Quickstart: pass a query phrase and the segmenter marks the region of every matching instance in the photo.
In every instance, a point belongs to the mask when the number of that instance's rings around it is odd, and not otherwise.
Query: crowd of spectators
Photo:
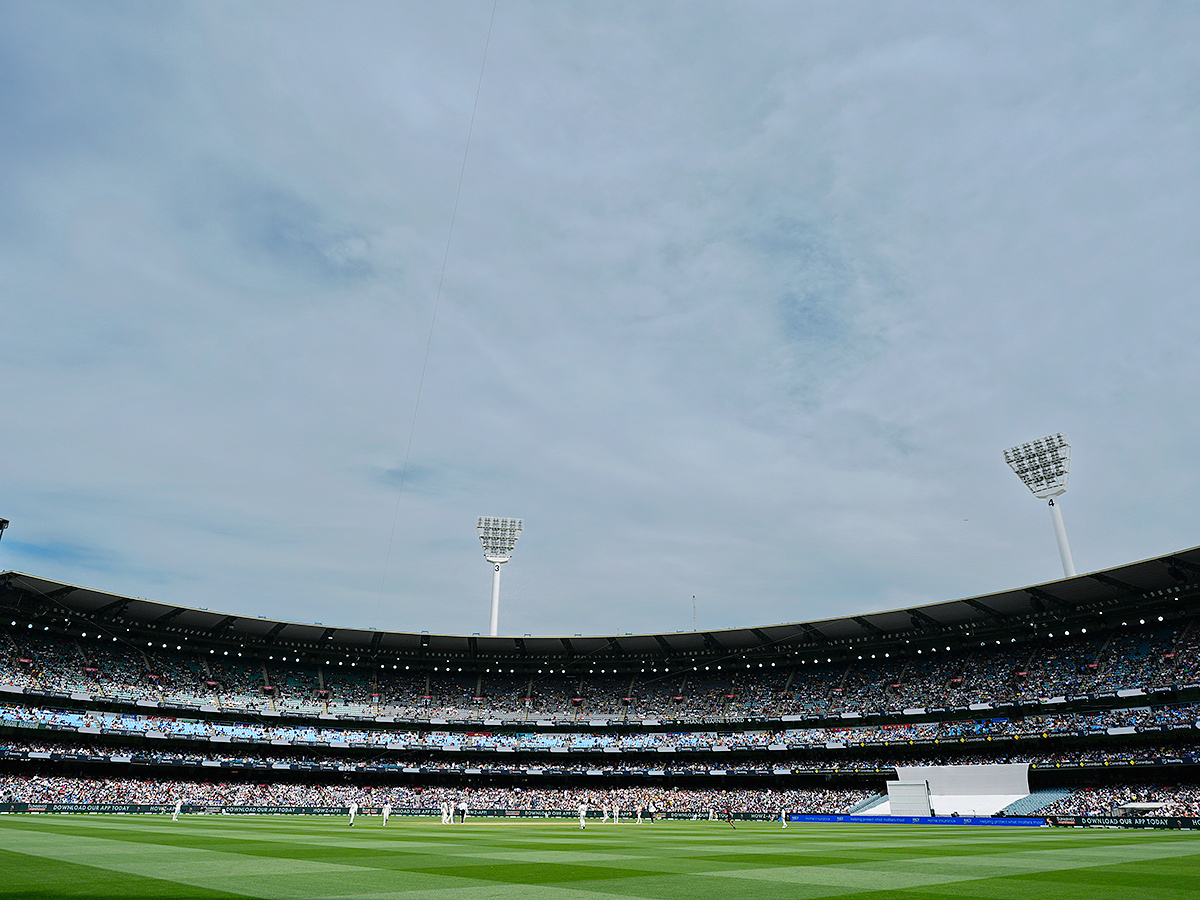
[[[323,664],[303,664],[285,655],[251,660],[235,652],[198,653],[165,644],[140,647],[102,635],[68,638],[9,627],[0,640],[0,685],[97,696],[227,708],[437,719],[698,719],[728,717],[841,715],[922,708],[952,708],[981,703],[1029,702],[1092,693],[1194,684],[1200,679],[1200,634],[1189,625],[1177,627],[1147,625],[1103,635],[1065,634],[1039,642],[982,645],[969,651],[937,654],[935,649],[905,658],[869,653],[849,662],[797,661],[787,664],[743,662],[733,657],[672,672],[653,668],[634,674],[619,674],[603,667],[568,674],[561,671],[524,675],[438,666],[427,672],[414,672],[399,663],[358,663],[343,659]]]
[[[376,810],[387,804],[398,810],[418,810],[427,815],[436,814],[444,801],[456,806],[465,801],[472,813],[490,809],[534,812],[575,813],[583,801],[596,813],[603,807],[618,807],[626,821],[633,821],[639,806],[677,817],[706,818],[727,808],[734,813],[773,816],[784,812],[804,814],[848,814],[876,794],[873,790],[820,788],[806,789],[666,789],[656,786],[597,789],[574,788],[558,789],[480,786],[470,787],[224,782],[138,778],[85,778],[65,776],[0,775],[0,801],[36,804],[126,804],[168,806],[179,800],[192,807],[288,807],[347,808],[352,801],[365,809]],[[1083,787],[1037,810],[1036,816],[1200,816],[1200,785],[1171,785]]]
[[[210,744],[188,750],[175,746],[143,745],[129,746],[89,741],[44,741],[12,739],[0,740],[0,757],[70,761],[121,761],[195,768],[216,765],[228,768],[282,767],[333,771],[456,772],[508,775],[536,772],[584,776],[596,773],[614,775],[659,772],[668,777],[722,773],[729,775],[798,772],[871,773],[888,772],[902,765],[975,765],[987,763],[1028,763],[1036,769],[1156,764],[1200,764],[1200,750],[1151,743],[1041,750],[1026,745],[1005,751],[991,745],[988,752],[948,754],[931,745],[920,751],[859,753],[849,756],[834,750],[813,750],[784,754],[759,753],[654,755],[626,758],[607,755],[594,757],[489,755],[464,757],[457,754],[411,751],[364,756],[360,753],[258,746],[239,750]]]
[[[511,731],[473,732],[336,725],[294,724],[277,721],[226,722],[209,719],[90,710],[74,710],[0,703],[0,726],[47,725],[93,732],[161,735],[176,738],[392,748],[551,751],[663,751],[692,748],[741,750],[752,749],[852,745],[920,740],[952,740],[969,737],[1003,737],[1060,734],[1118,733],[1130,729],[1167,726],[1193,726],[1200,724],[1200,705],[1192,704],[1117,709],[1095,712],[1059,713],[1018,718],[998,717],[882,725],[791,728],[729,732],[698,730],[671,732],[649,731]]]
[[[619,806],[627,820],[635,817],[639,806],[646,810],[652,803],[658,811],[677,816],[707,818],[710,812],[727,809],[737,813],[775,816],[783,812],[832,814],[845,813],[872,796],[872,791],[851,789],[735,790],[638,787],[603,789],[559,789],[480,787],[468,788],[342,785],[305,785],[286,783],[222,783],[191,781],[123,778],[96,779],[75,777],[0,775],[0,798],[23,803],[170,805],[180,799],[192,806],[266,806],[347,807],[352,801],[367,809],[378,809],[386,803],[397,809],[415,809],[434,815],[444,802],[466,802],[470,810],[554,811],[576,813],[581,801],[598,811],[603,806]]]
[[[1193,785],[1081,787],[1075,790],[1068,796],[1043,807],[1036,812],[1038,816],[1064,815],[1071,816],[1120,816],[1139,815],[1157,817],[1200,817],[1200,786]]]
[[[1196,694],[1143,694],[1152,689],[1200,684],[1199,621],[1173,627],[1152,624],[1094,635],[1065,633],[1036,643],[992,643],[962,652],[925,652],[902,658],[867,651],[852,661],[745,662],[735,656],[674,671],[652,667],[635,674],[597,667],[585,671],[524,674],[444,666],[414,672],[402,663],[362,663],[346,658],[315,665],[282,655],[251,659],[234,650],[200,653],[175,644],[135,644],[108,636],[63,637],[16,627],[0,630],[1,729],[1,795],[27,802],[169,804],[177,800],[208,806],[391,806],[435,812],[442,802],[466,800],[471,807],[573,813],[581,800],[633,810],[640,804],[687,817],[707,818],[715,807],[742,813],[848,812],[872,793],[858,788],[735,790],[645,787],[583,790],[476,786],[472,788],[368,786],[76,777],[51,772],[103,771],[132,760],[160,764],[148,770],[175,774],[243,767],[323,770],[313,779],[354,771],[356,779],[407,778],[463,782],[552,771],[575,783],[603,773],[619,783],[655,776],[770,775],[811,772],[858,773],[831,783],[868,784],[896,766],[1023,762],[1041,768],[1140,763],[1200,762],[1188,740],[1134,731],[1200,729],[1200,702],[1178,702]],[[1200,815],[1200,789],[1187,786],[1080,788],[1037,814],[1110,815],[1116,810],[1154,815]],[[13,695],[23,689],[75,695],[74,700]],[[1103,710],[1063,701],[1102,694]],[[1102,740],[1025,741],[1043,735],[1062,737],[1104,735]]]

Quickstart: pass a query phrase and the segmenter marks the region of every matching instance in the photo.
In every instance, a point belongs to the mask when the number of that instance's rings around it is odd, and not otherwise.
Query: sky
[[[0,516],[12,522],[0,543],[0,566],[124,595],[292,621],[461,634],[487,631],[492,576],[474,529],[478,515],[523,518],[525,529],[501,578],[500,634],[667,632],[807,621],[961,598],[1055,580],[1062,573],[1049,514],[1003,463],[1005,447],[1062,431],[1072,443],[1070,487],[1060,504],[1077,569],[1084,573],[1200,545],[1197,389],[1200,376],[1200,6],[1168,2],[476,2],[0,2]]]

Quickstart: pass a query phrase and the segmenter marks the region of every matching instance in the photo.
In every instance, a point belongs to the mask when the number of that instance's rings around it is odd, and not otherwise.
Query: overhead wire
[[[409,434],[400,476],[394,513],[385,558],[376,608],[372,620],[377,626],[385,591],[401,504],[414,440],[421,398],[432,347],[439,306],[444,284],[448,261],[479,101],[498,1],[494,0],[490,18],[464,150],[437,288],[435,295],[427,341],[415,399]]]

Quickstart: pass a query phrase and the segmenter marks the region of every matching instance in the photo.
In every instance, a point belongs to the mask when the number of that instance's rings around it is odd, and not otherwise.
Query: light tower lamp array
[[[501,565],[510,559],[514,547],[523,529],[523,521],[519,519],[490,517],[479,517],[477,521],[477,530],[483,549],[486,560],[493,564],[493,572],[490,621],[490,636],[496,636],[498,632],[499,590]]]
[[[1037,498],[1048,499],[1049,508],[1064,574],[1067,578],[1076,575],[1060,510],[1054,499],[1066,492],[1070,465],[1070,446],[1064,433],[1057,434],[1012,447],[1004,451],[1004,460]]]

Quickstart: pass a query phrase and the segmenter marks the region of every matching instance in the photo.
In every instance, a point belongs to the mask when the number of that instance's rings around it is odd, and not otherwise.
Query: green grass
[[[437,820],[394,818],[385,830],[376,818],[361,818],[352,830],[343,818],[305,817],[187,816],[174,824],[166,816],[0,815],[0,898],[278,898],[359,897],[568,900],[627,898],[678,900],[785,898],[985,898],[1095,900],[1107,898],[1200,898],[1200,833],[1127,830],[1032,829],[1005,827],[823,825],[741,823],[736,831],[721,823],[691,822],[579,826],[571,820],[473,820],[465,826],[441,826]]]

